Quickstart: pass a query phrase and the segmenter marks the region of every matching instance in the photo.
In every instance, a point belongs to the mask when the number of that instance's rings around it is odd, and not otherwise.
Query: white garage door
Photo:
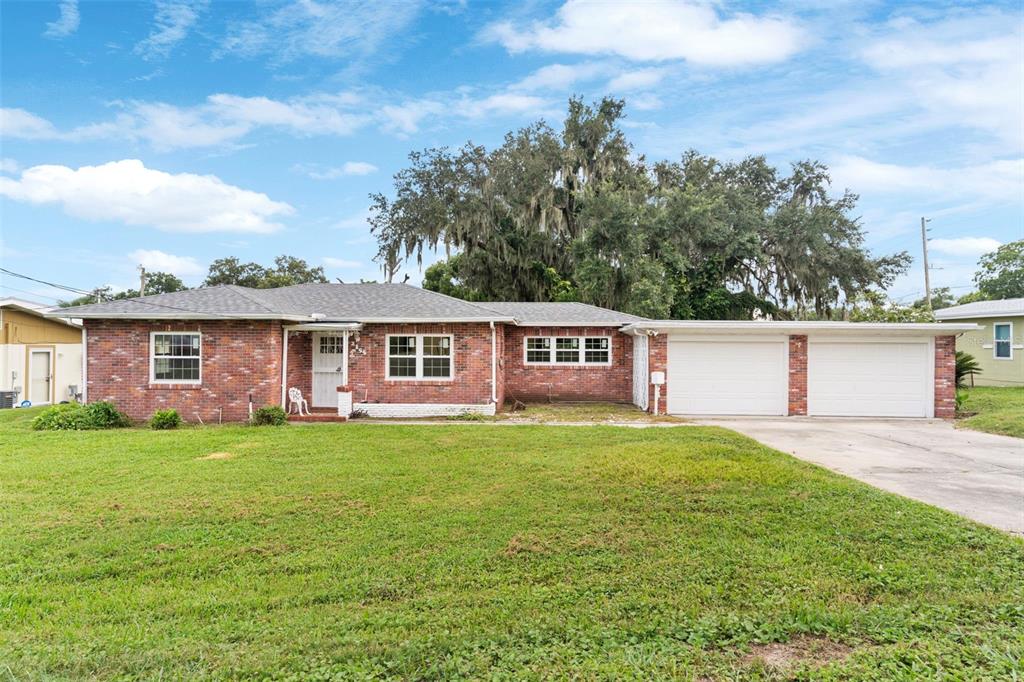
[[[668,343],[667,411],[676,414],[743,415],[785,415],[787,411],[788,370],[787,365],[787,340],[783,338],[738,340],[734,338],[684,338],[673,336]]]
[[[930,417],[931,392],[930,345],[928,340],[889,342],[830,342],[811,339],[808,345],[808,415],[828,416]]]

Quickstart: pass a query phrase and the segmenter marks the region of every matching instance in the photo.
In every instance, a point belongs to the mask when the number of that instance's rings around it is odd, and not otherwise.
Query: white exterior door
[[[32,349],[30,353],[29,362],[29,375],[28,398],[34,406],[51,402],[52,366],[52,352],[48,350],[38,350]]]
[[[342,385],[344,380],[346,357],[345,352],[346,340],[344,334],[313,333],[313,394],[310,406],[317,407],[337,407],[337,387]]]
[[[788,340],[784,337],[713,337],[691,337],[671,336],[668,345],[667,411],[674,414],[737,415],[785,415],[788,410]]]
[[[933,362],[932,341],[928,339],[886,341],[831,341],[811,337],[808,344],[808,414],[820,416],[923,417],[933,416]]]

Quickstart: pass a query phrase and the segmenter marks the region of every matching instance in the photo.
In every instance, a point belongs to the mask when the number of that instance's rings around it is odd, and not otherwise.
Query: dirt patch
[[[515,535],[509,541],[502,553],[508,557],[512,557],[527,554],[541,554],[546,553],[547,549],[546,545],[540,540],[536,538],[528,536]]]
[[[853,653],[852,647],[823,637],[800,636],[783,643],[751,644],[751,652],[743,657],[742,661],[746,666],[758,662],[767,667],[784,673],[804,665],[819,667],[835,661],[843,660]]]
[[[198,458],[196,459],[203,460],[221,460],[232,459],[237,455],[227,452],[214,452]]]

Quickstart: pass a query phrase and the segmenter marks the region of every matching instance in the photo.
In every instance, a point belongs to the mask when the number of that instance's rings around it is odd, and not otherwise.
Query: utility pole
[[[147,279],[147,274],[144,266],[140,264],[138,268],[140,275],[140,284],[139,295],[140,297],[145,296],[145,290]]]
[[[930,285],[930,277],[928,259],[927,232],[926,223],[931,221],[921,216],[921,234],[923,254],[923,262],[925,285],[925,297],[928,310],[932,311],[932,305]]]

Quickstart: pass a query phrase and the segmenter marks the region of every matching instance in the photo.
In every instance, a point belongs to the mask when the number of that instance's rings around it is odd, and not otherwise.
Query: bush
[[[110,402],[101,401],[85,405],[74,403],[55,405],[45,410],[33,420],[31,425],[34,430],[88,430],[117,428],[130,426],[131,421]]]
[[[178,428],[181,424],[181,419],[178,413],[175,409],[168,409],[164,410],[159,410],[154,413],[150,421],[150,427],[157,430],[174,429]]]
[[[966,390],[958,389],[955,394],[955,408],[957,412],[962,412],[969,398],[970,393]]]
[[[283,408],[275,405],[273,406],[266,406],[256,409],[253,413],[251,419],[251,424],[255,426],[267,425],[276,426],[287,424],[287,416]]]
[[[966,377],[983,373],[982,370],[976,359],[970,354],[963,351],[955,351],[955,382],[957,388],[966,388]]]

